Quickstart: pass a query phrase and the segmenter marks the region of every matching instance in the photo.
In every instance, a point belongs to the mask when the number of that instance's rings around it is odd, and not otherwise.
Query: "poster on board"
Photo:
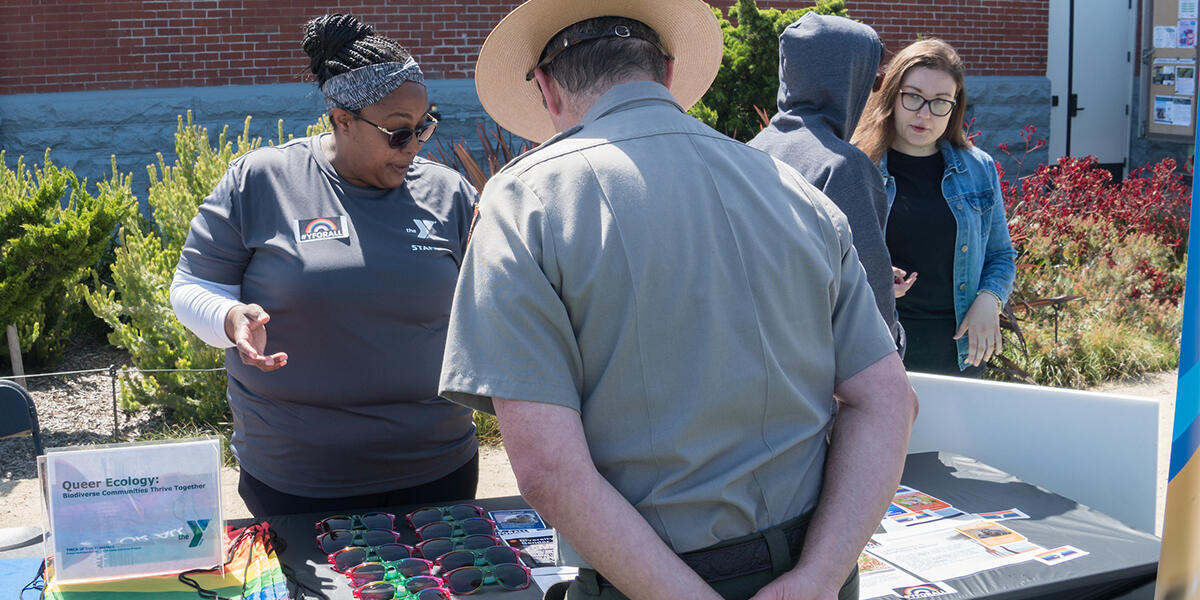
[[[1179,64],[1175,68],[1175,76],[1174,81],[1175,91],[1176,95],[1191,96],[1195,94],[1195,61],[1190,61]]]
[[[1177,48],[1195,48],[1197,37],[1197,20],[1179,20],[1177,26]]]

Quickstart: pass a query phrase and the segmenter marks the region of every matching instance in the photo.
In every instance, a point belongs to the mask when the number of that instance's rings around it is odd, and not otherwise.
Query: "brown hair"
[[[864,152],[875,162],[879,162],[890,147],[896,135],[893,112],[904,76],[913,68],[924,67],[946,72],[954,79],[957,89],[954,100],[956,104],[951,113],[946,129],[937,142],[947,141],[953,145],[962,148],[971,146],[963,128],[967,100],[964,82],[965,70],[962,61],[953,47],[940,39],[930,38],[917,41],[897,52],[884,69],[885,74],[880,89],[869,97],[862,117],[852,137],[852,143]]]

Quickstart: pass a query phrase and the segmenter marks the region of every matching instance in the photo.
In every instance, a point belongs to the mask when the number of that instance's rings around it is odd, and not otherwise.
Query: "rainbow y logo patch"
[[[296,224],[296,231],[297,241],[301,243],[333,239],[349,238],[349,233],[345,223],[346,219],[344,215],[328,217],[321,217],[310,219],[297,219]]]

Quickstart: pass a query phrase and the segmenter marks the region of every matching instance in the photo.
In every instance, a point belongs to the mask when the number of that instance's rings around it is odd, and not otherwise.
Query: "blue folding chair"
[[[44,453],[35,406],[31,394],[21,386],[9,380],[0,380],[0,439],[25,435],[32,436],[36,456]],[[12,528],[0,529],[0,552],[31,545],[42,540],[42,530],[38,527],[25,526]]]
[[[25,435],[32,435],[36,456],[44,453],[35,406],[31,394],[21,386],[9,380],[0,380],[0,439]]]

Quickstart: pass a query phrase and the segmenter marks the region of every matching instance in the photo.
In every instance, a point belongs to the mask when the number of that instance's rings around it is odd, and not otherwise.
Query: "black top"
[[[944,175],[944,161],[940,152],[926,157],[916,157],[889,149],[887,167],[889,174],[895,178],[896,196],[890,211],[886,233],[886,240],[893,265],[909,272],[917,272],[917,280],[905,295],[895,301],[901,319],[955,319],[953,300],[953,266],[957,229],[957,222],[943,196],[941,185]]]

